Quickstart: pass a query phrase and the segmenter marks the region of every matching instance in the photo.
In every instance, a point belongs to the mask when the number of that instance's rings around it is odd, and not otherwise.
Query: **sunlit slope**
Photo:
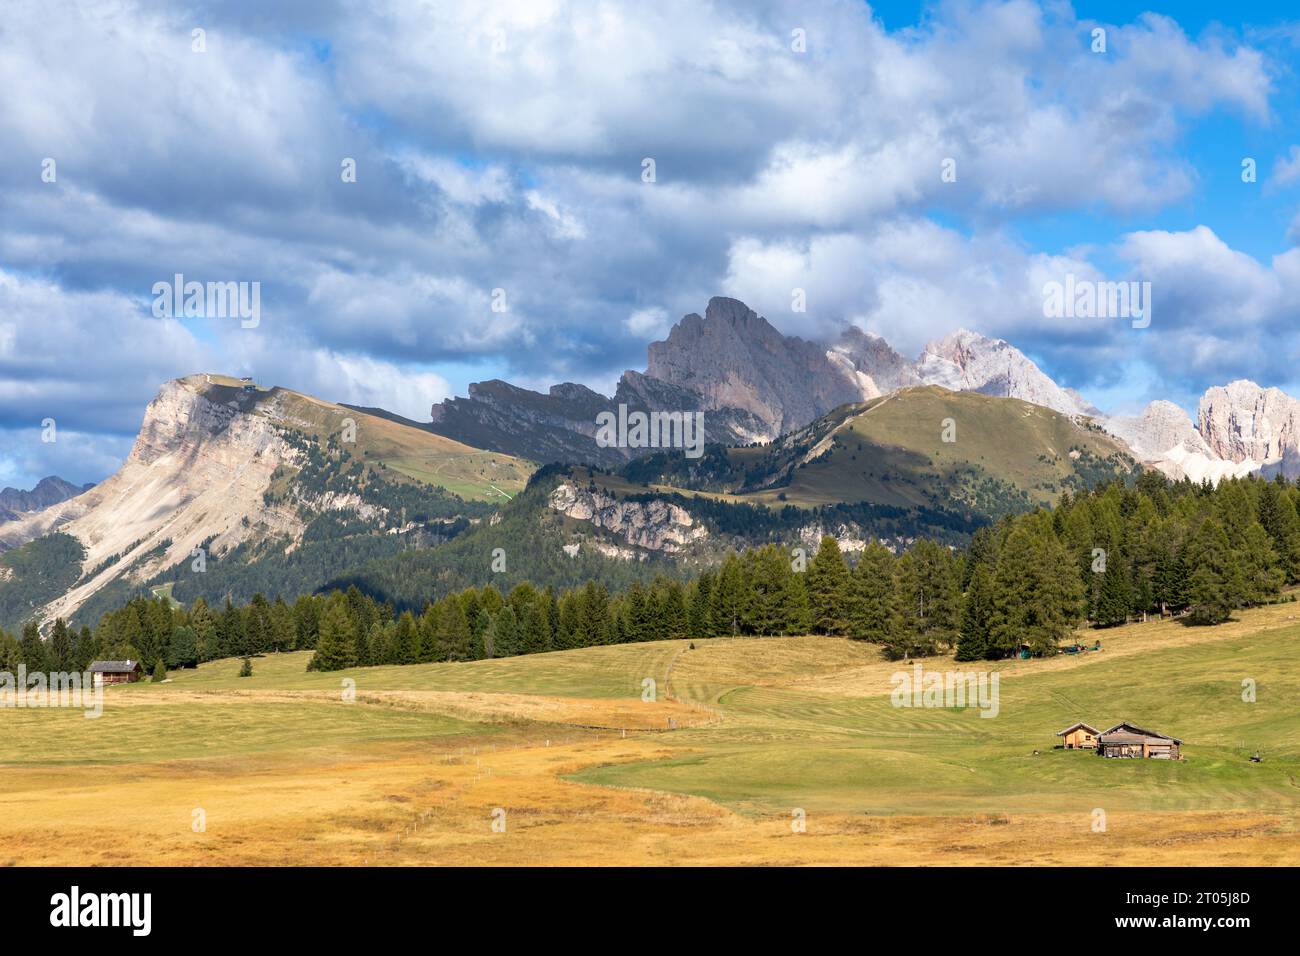
[[[512,496],[522,489],[536,467],[533,463],[501,453],[485,451],[436,434],[398,416],[336,404],[285,389],[272,389],[272,393],[279,399],[275,410],[284,420],[322,441],[341,435],[347,421],[355,422],[355,444],[347,448],[368,463],[383,466],[405,477],[446,489],[465,498],[484,500]]]
[[[988,515],[1053,501],[1061,492],[1130,471],[1133,465],[1122,446],[1110,437],[1046,408],[1017,400],[931,386],[901,390],[861,406],[839,410],[788,443],[785,451],[778,446],[761,464],[775,475],[788,476],[752,497],[807,505],[859,501],[898,505],[964,506]],[[761,463],[754,450],[743,450],[747,466]]]
[[[979,708],[913,708],[892,706],[890,675],[911,665],[869,661],[817,676],[803,650],[755,647],[758,680],[746,680],[737,662],[749,648],[737,647],[735,659],[711,645],[678,661],[673,686],[698,693],[727,715],[723,724],[684,733],[680,757],[580,773],[582,781],[659,789],[706,797],[749,813],[792,807],[877,814],[1077,812],[1083,822],[1094,808],[1150,811],[1261,808],[1300,810],[1300,676],[1293,662],[1300,629],[1290,605],[1244,613],[1244,620],[1221,631],[1193,631],[1167,621],[1101,632],[1105,651],[1049,661],[956,663],[943,659],[922,660],[924,669],[999,671],[997,716],[983,717]],[[1055,731],[1081,719],[1103,729],[1124,720],[1184,739],[1184,762],[1102,760],[1089,753],[1055,751]],[[784,681],[773,672],[775,660],[788,655],[793,671]],[[838,641],[827,656],[849,663],[856,654]],[[1255,681],[1257,701],[1243,701],[1242,680]],[[1258,764],[1248,758],[1257,751],[1265,758]],[[815,645],[835,640],[804,638]]]

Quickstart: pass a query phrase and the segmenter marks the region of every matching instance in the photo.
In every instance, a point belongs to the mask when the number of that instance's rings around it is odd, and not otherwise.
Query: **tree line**
[[[1234,610],[1279,600],[1283,586],[1300,581],[1300,488],[1284,479],[1247,478],[1197,484],[1145,473],[1132,485],[1117,481],[1061,499],[1055,508],[1005,518],[977,531],[963,550],[922,538],[898,554],[874,540],[847,558],[834,536],[824,536],[812,555],[774,544],[745,549],[685,582],[662,574],[614,593],[594,581],[563,590],[520,582],[504,592],[491,585],[464,588],[414,610],[398,610],[353,586],[286,602],[257,594],[246,604],[212,608],[201,598],[184,608],[161,598],[136,598],[101,617],[96,628],[74,631],[58,620],[46,642],[30,623],[19,638],[0,632],[0,667],[24,661],[30,670],[102,659],[139,659],[148,669],[192,666],[215,658],[310,649],[312,669],[481,659],[615,643],[708,637],[825,634],[877,642],[893,660],[955,650],[958,660],[996,659],[1020,653],[1054,654],[1086,623],[1102,629],[1153,615],[1178,617],[1191,626],[1225,622]]]

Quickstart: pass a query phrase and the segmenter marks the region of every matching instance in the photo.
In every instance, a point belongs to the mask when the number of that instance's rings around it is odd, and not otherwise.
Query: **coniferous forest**
[[[1055,508],[1003,519],[976,531],[964,550],[921,538],[897,554],[876,541],[850,557],[827,535],[813,554],[771,543],[733,554],[687,582],[661,575],[646,583],[635,581],[615,594],[596,582],[561,590],[520,582],[504,593],[489,583],[431,597],[419,612],[376,600],[355,585],[319,594],[269,599],[258,593],[246,604],[212,606],[201,598],[184,607],[160,598],[138,597],[102,615],[94,629],[56,621],[46,641],[31,622],[16,636],[0,631],[0,669],[67,670],[84,668],[93,659],[136,659],[150,672],[224,658],[294,650],[313,650],[309,668],[323,670],[372,665],[471,660],[616,643],[687,638],[825,634],[878,643],[892,660],[954,651],[960,661],[1056,654],[1082,624],[1100,629],[1154,616],[1177,616],[1190,626],[1219,624],[1240,608],[1278,601],[1285,585],[1300,581],[1300,487],[1283,479],[1244,478],[1200,485],[1147,472],[1130,485],[1117,481],[1077,495],[1064,494]]]

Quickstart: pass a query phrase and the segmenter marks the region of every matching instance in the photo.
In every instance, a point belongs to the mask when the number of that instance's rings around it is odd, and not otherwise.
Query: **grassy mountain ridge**
[[[842,406],[807,426],[766,445],[721,450],[713,446],[695,463],[663,454],[628,465],[621,474],[659,487],[676,486],[758,503],[810,507],[862,501],[898,507],[955,510],[991,518],[1051,503],[1061,492],[1136,473],[1136,465],[1120,443],[1104,433],[1044,407],[1014,399],[924,386],[899,390],[869,402]]]

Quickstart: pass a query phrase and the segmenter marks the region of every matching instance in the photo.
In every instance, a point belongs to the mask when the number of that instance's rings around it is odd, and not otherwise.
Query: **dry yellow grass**
[[[344,865],[817,865],[844,864],[905,865],[1037,864],[1130,865],[1278,865],[1300,859],[1300,829],[1296,815],[1243,810],[1225,813],[1111,814],[1106,833],[1092,833],[1091,817],[1083,813],[902,817],[809,813],[804,834],[792,832],[790,815],[743,816],[702,798],[570,783],[560,775],[593,763],[654,759],[668,752],[657,740],[605,737],[568,743],[527,740],[508,747],[468,746],[448,753],[408,744],[299,755],[292,761],[245,760],[216,767],[193,763],[87,769],[70,781],[65,771],[41,770],[0,784],[0,865],[239,865],[243,864]],[[192,832],[192,813],[200,807],[206,814],[206,832]],[[493,812],[505,810],[505,833],[492,831]],[[109,832],[131,834],[124,842],[102,840]]]
[[[689,702],[662,700],[649,703],[636,699],[607,700],[521,694],[446,691],[376,690],[356,694],[355,703],[448,715],[463,720],[487,723],[531,723],[560,725],[573,728],[648,731],[704,726],[719,719],[713,711]],[[166,695],[124,694],[111,698],[106,706],[115,708],[190,705],[208,706],[306,702],[332,703],[340,700],[338,692],[282,690],[172,691]]]
[[[384,681],[408,681],[415,669],[368,674],[354,704],[342,705],[337,690],[223,686],[204,677],[109,694],[105,718],[92,722],[70,714],[0,713],[8,732],[83,735],[91,742],[6,768],[0,776],[0,864],[633,865],[978,865],[999,864],[1154,865],[1293,865],[1300,860],[1300,789],[1295,780],[1288,662],[1296,628],[1295,605],[1277,605],[1211,630],[1158,622],[1100,633],[1106,651],[1075,657],[998,664],[1013,684],[1005,723],[947,711],[894,713],[881,699],[898,664],[881,660],[876,647],[820,638],[704,641],[680,653],[672,645],[611,648],[429,671],[428,681],[464,680],[496,688],[501,673],[527,693],[382,687]],[[1031,746],[1049,748],[1062,692],[1165,706],[1163,720],[1185,721],[1238,679],[1197,661],[1239,660],[1261,679],[1261,700],[1246,720],[1269,721],[1277,755],[1256,769],[1204,729],[1184,765],[1158,767],[1061,754],[1028,757]],[[1106,666],[1142,654],[1164,662],[1186,689],[1179,705],[1161,704],[1129,668]],[[633,693],[642,674],[662,672],[672,659],[671,693],[648,705]],[[229,744],[231,734],[256,734],[272,720],[290,723],[255,749]],[[98,765],[79,756],[128,731],[138,736]],[[1092,811],[1099,799],[1107,806],[1106,832],[1094,832]],[[806,807],[806,833],[792,832],[792,810]],[[266,661],[260,681],[270,682],[287,661]],[[492,830],[496,810],[504,811],[505,833]],[[192,828],[196,809],[206,816],[201,833]],[[618,661],[625,661],[629,680],[616,679]],[[681,732],[660,732],[671,716]]]

